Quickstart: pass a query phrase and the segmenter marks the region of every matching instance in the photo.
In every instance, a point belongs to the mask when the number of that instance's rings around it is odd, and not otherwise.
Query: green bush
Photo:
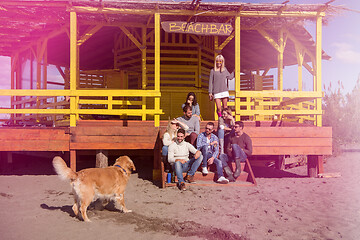
[[[323,108],[324,112],[323,117],[323,126],[331,126],[333,130],[333,134],[334,144],[340,144],[347,143],[360,142],[360,84],[359,79],[354,88],[351,92],[344,95],[343,93],[344,89],[342,84],[339,80],[338,85],[335,89],[332,89],[331,83],[325,90],[325,95],[323,99]]]

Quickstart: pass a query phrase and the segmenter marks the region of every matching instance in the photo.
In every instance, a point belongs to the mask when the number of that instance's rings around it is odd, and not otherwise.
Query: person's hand
[[[209,144],[211,145],[215,145],[215,146],[219,143],[216,141],[214,141]]]
[[[207,160],[207,161],[209,165],[213,164],[214,160],[214,157],[212,157]]]
[[[201,153],[200,151],[197,151],[194,156],[195,159],[198,159],[200,157]]]
[[[209,100],[212,101],[213,99],[213,94],[209,93]]]
[[[184,159],[176,159],[175,162],[179,161],[180,162],[183,164],[186,162]]]

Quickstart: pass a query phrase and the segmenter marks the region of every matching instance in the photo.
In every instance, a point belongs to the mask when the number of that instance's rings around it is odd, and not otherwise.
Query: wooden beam
[[[274,40],[272,36],[266,32],[263,28],[259,26],[259,27],[256,28],[257,31],[269,42],[272,47],[274,47],[279,53],[281,50],[281,48],[280,47],[276,41],[277,40]]]
[[[315,81],[316,79],[316,85],[315,83],[316,89],[313,90],[321,93],[322,91],[322,76],[321,72],[322,50],[322,18],[323,17],[319,16],[316,19],[316,62],[315,66],[316,68],[315,72],[316,76]],[[322,100],[320,99],[316,99],[316,109],[319,111],[323,110],[322,109]],[[322,125],[322,115],[318,115],[320,116],[316,116],[316,125],[319,127],[323,126]]]
[[[78,30],[77,23],[77,13],[75,12],[70,12],[70,90],[76,90],[77,88],[78,79],[79,61],[78,56],[79,58],[79,47],[77,43]],[[71,110],[75,110],[77,108],[76,97],[70,97],[70,108]],[[70,127],[75,127],[76,125],[76,115],[71,113],[70,118]]]
[[[161,42],[160,29],[161,29],[160,22],[160,16],[159,12],[154,14],[155,34],[155,60],[154,64],[155,76],[155,81],[154,85],[155,91],[160,92],[160,46]],[[160,97],[156,97],[154,101],[155,101],[155,111],[156,111],[160,110]],[[160,124],[160,118],[159,114],[154,116],[155,127],[158,127]]]
[[[90,38],[103,27],[102,25],[98,24],[99,25],[91,26],[87,29],[86,30],[84,34],[78,39],[77,44],[80,46]]]
[[[80,13],[88,13],[105,14],[103,13],[112,14],[126,14],[147,15],[151,15],[157,13],[163,15],[178,15],[189,16],[193,15],[212,16],[236,16],[240,15],[242,17],[307,17],[314,17],[318,15],[325,16],[325,13],[321,12],[313,11],[304,12],[304,11],[282,11],[280,15],[278,11],[222,11],[205,11],[185,10],[181,9],[177,10],[163,9],[129,9],[121,8],[99,7],[89,7],[77,6],[73,6],[69,8],[68,7],[68,11],[74,11]]]
[[[240,39],[241,41],[241,34],[240,36],[241,31],[240,16],[235,17],[235,89],[236,93],[235,94],[236,96],[235,101],[235,109],[237,109],[236,106],[240,106],[240,99],[239,92],[240,94],[241,76],[241,62],[240,58],[241,48],[241,44]],[[235,117],[236,121],[240,121],[240,114],[235,111]]]
[[[219,50],[222,50],[235,36],[235,32],[233,32],[233,33],[229,35],[225,41],[219,46]]]
[[[134,35],[130,33],[130,32],[127,28],[123,26],[119,26],[119,27],[130,40],[131,40],[141,51],[143,47],[140,43],[134,36]]]

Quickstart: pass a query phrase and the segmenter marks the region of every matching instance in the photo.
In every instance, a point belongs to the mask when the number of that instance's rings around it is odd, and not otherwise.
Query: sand
[[[149,180],[141,178],[138,173],[132,174],[126,192],[125,199],[127,207],[134,212],[125,214],[117,211],[111,205],[102,210],[95,206],[88,210],[88,215],[92,222],[87,224],[74,217],[71,208],[73,201],[69,184],[54,175],[46,175],[0,176],[0,239],[136,239],[334,239],[360,239],[360,152],[350,151],[328,159],[324,166],[325,172],[342,174],[340,177],[318,178],[307,178],[306,166],[295,167],[282,172],[271,169],[254,169],[257,179],[258,187],[235,187],[229,186],[205,187],[190,185],[187,191],[182,192],[175,188],[160,189]]]

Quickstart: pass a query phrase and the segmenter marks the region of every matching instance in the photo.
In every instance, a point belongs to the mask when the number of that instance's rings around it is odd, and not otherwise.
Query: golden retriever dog
[[[79,216],[79,210],[84,221],[90,222],[86,212],[90,203],[98,199],[103,200],[113,200],[115,203],[115,207],[126,213],[132,211],[125,208],[124,192],[132,171],[135,167],[133,161],[127,156],[122,156],[116,159],[115,164],[112,166],[104,168],[90,168],[75,172],[69,168],[61,157],[57,156],[53,158],[53,165],[56,172],[62,180],[70,180],[75,202],[72,208],[76,216]]]

